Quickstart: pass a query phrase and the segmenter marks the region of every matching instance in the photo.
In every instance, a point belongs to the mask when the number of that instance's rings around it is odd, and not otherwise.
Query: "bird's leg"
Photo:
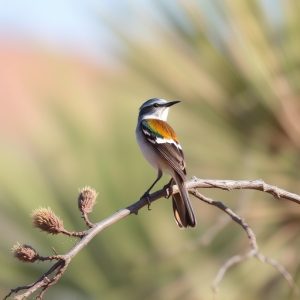
[[[172,194],[172,187],[174,183],[174,181],[172,177],[170,180],[163,188],[164,189],[166,193],[165,198],[168,199]]]
[[[148,210],[152,210],[150,209],[151,203],[149,197],[150,192],[151,190],[155,185],[161,178],[163,173],[162,172],[161,170],[158,170],[157,178],[156,179],[153,183],[147,190],[143,195],[141,198],[145,198],[147,200],[148,204]]]

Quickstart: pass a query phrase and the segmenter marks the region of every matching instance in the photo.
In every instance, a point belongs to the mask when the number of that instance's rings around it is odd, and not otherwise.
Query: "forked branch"
[[[123,219],[131,214],[137,214],[140,209],[159,199],[178,192],[177,186],[173,186],[170,190],[162,189],[153,193],[147,198],[142,198],[136,202],[99,222],[94,224],[88,219],[88,215],[92,210],[97,195],[95,191],[89,188],[83,188],[80,192],[78,199],[78,205],[85,223],[88,229],[81,232],[69,232],[63,226],[63,222],[49,209],[40,209],[35,211],[33,215],[34,225],[39,228],[51,234],[63,234],[79,239],[69,252],[63,255],[57,255],[45,257],[40,256],[33,248],[27,245],[17,245],[13,250],[16,257],[21,260],[29,262],[49,260],[56,260],[52,267],[33,283],[12,289],[4,299],[6,299],[12,296],[17,300],[25,299],[31,295],[36,293],[36,299],[42,299],[45,292],[49,287],[57,283],[64,273],[72,259],[97,235],[106,228]],[[257,243],[255,234],[249,225],[238,215],[220,201],[213,200],[199,193],[198,188],[216,188],[229,191],[236,189],[253,189],[268,193],[278,199],[285,199],[300,204],[300,196],[289,192],[275,186],[267,184],[261,180],[243,181],[223,180],[199,179],[195,177],[186,183],[187,188],[195,197],[204,202],[218,208],[231,217],[231,219],[243,228],[247,235],[250,246],[250,250],[246,254],[234,256],[227,260],[220,269],[213,283],[213,289],[216,290],[228,269],[235,265],[252,257],[255,257],[261,261],[274,267],[286,280],[293,288],[294,284],[293,279],[289,272],[278,262],[263,255],[259,250]]]

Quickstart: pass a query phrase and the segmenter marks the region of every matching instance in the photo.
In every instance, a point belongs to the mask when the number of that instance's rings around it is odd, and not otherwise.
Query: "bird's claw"
[[[167,199],[169,199],[173,192],[172,189],[172,184],[168,183],[169,184],[166,184],[163,188],[165,192],[165,196],[163,196]]]

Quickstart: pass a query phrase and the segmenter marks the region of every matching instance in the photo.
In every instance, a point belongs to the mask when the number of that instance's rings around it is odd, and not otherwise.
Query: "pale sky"
[[[70,52],[74,54],[82,55],[96,61],[101,57],[108,60],[113,60],[110,50],[115,47],[122,47],[118,40],[110,31],[102,18],[112,21],[125,31],[130,36],[145,37],[149,36],[148,32],[149,28],[144,23],[145,18],[151,17],[164,27],[164,19],[159,13],[159,7],[155,4],[160,2],[177,14],[180,21],[180,11],[176,12],[176,0],[170,0],[83,0],[0,0],[0,39],[20,39],[26,41],[32,41],[40,43],[45,46],[60,51]],[[276,23],[281,17],[281,9],[280,0],[260,0],[263,10],[267,13],[270,20]],[[219,21],[214,12],[214,0],[195,0],[207,16],[209,21],[214,23],[221,31],[223,24],[218,24]]]

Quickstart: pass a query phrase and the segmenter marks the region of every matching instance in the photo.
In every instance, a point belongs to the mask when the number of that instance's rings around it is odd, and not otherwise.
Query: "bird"
[[[151,190],[161,178],[164,173],[170,175],[171,179],[168,186],[172,186],[175,182],[180,192],[172,195],[172,202],[174,217],[177,224],[180,228],[195,227],[196,221],[193,209],[190,202],[188,192],[186,186],[186,166],[182,149],[175,132],[171,126],[167,122],[168,113],[171,106],[172,106],[182,101],[169,101],[159,98],[153,98],[144,102],[140,107],[139,112],[136,130],[136,139],[145,158],[157,171],[157,178],[147,190],[142,197],[148,198]]]

